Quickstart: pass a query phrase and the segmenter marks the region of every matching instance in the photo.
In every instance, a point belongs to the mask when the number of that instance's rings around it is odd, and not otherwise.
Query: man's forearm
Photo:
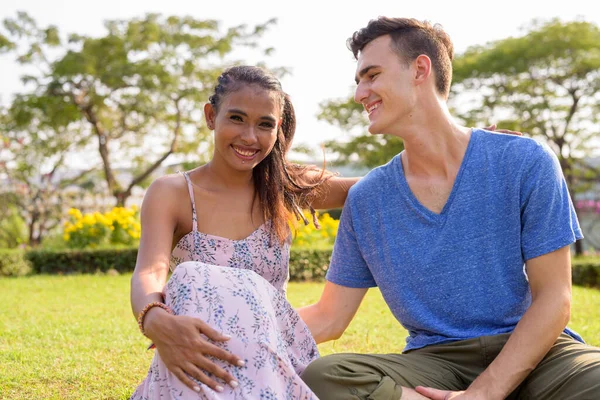
[[[320,308],[318,303],[314,304],[297,309],[297,311],[302,319],[308,327],[313,337],[317,344],[331,340],[337,339],[342,334],[338,333],[331,318],[327,318],[324,312]]]
[[[562,295],[548,293],[535,299],[518,324],[504,347],[497,357],[481,375],[468,388],[467,393],[480,394],[477,398],[494,399],[504,399],[520,384],[539,363],[548,352],[568,323],[570,316],[570,296],[566,294]]]

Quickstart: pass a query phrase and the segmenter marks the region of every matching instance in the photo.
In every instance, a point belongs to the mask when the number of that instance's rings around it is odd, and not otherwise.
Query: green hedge
[[[107,272],[111,268],[123,274],[134,270],[137,253],[137,248],[125,248],[123,249],[31,251],[24,252],[17,250],[0,250],[0,276],[18,276],[30,273],[59,274],[86,273]],[[317,280],[323,280],[325,276],[330,259],[331,249],[292,249],[290,256],[290,279],[294,281]],[[582,286],[596,287],[600,288],[600,257],[584,257],[573,259],[573,283]]]
[[[104,272],[113,269],[121,273],[132,272],[135,266],[137,254],[137,248],[126,248],[124,249],[80,250],[39,250],[23,252],[24,251],[9,250],[0,252],[0,275],[10,276],[25,275],[30,269],[33,273],[56,274],[91,273]],[[290,279],[295,281],[312,280],[320,280],[324,279],[330,257],[331,249],[292,249],[290,257]],[[30,266],[29,270],[16,273],[22,265]]]
[[[572,262],[572,267],[573,283],[577,285],[600,288],[600,257],[583,257],[579,258],[574,258]]]
[[[113,269],[121,273],[130,272],[134,270],[137,254],[137,248],[125,248],[121,249],[72,250],[38,250],[25,252],[25,257],[31,262],[34,273],[55,274],[89,273],[104,272]]]
[[[290,273],[290,280],[296,281],[315,280],[315,281],[324,280],[330,260],[331,254],[331,249],[296,249],[292,248],[290,254],[290,261],[289,265]]]

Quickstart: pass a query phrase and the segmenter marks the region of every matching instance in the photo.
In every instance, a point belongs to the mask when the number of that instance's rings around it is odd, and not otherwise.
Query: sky
[[[324,140],[333,139],[345,140],[347,134],[324,122],[316,120],[320,103],[330,99],[346,98],[354,88],[355,59],[346,47],[346,39],[355,31],[366,25],[369,20],[381,15],[396,17],[412,17],[441,24],[453,40],[457,54],[464,51],[467,47],[522,34],[524,29],[534,18],[545,20],[558,17],[565,21],[582,18],[600,25],[600,2],[585,0],[561,0],[443,1],[439,0],[403,1],[378,0],[374,1],[346,1],[306,0],[302,1],[242,0],[200,1],[166,0],[104,0],[95,2],[67,0],[0,0],[0,19],[15,16],[17,11],[27,11],[42,27],[50,24],[57,25],[62,32],[96,35],[104,34],[103,20],[112,19],[127,19],[151,13],[182,16],[187,15],[200,19],[217,19],[224,28],[245,23],[251,26],[277,17],[277,22],[259,42],[262,46],[275,48],[275,53],[265,60],[269,66],[286,66],[292,73],[282,79],[283,88],[293,98],[298,120],[295,144],[303,144],[317,149]],[[22,88],[19,79],[22,69],[8,56],[0,56],[0,101],[7,103],[14,92]],[[247,58],[249,64],[259,60]]]

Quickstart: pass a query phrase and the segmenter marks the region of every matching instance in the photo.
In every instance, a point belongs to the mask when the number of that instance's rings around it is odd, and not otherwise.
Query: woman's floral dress
[[[310,362],[319,356],[316,344],[307,327],[286,299],[285,292],[288,279],[289,243],[274,243],[270,241],[269,222],[265,223],[244,240],[232,240],[202,233],[197,230],[197,217],[192,186],[188,175],[184,173],[192,200],[193,230],[182,238],[173,251],[171,259],[172,275],[164,290],[166,304],[172,308],[175,314],[198,317],[214,328],[233,337],[229,341],[216,344],[245,360],[245,367],[237,367],[223,361],[214,359],[220,366],[231,373],[240,384],[236,389],[221,381],[225,390],[220,393],[197,381],[201,389],[199,393],[190,389],[168,370],[156,351],[147,376],[131,397],[132,400],[161,399],[226,399],[289,400],[318,399],[298,376]]]

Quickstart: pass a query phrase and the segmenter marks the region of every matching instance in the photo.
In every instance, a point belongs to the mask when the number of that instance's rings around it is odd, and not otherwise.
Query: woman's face
[[[255,85],[245,85],[238,90],[227,94],[222,100],[217,113],[210,103],[205,105],[205,115],[209,129],[214,129],[215,141],[215,147],[214,158],[218,158],[234,169],[240,171],[250,171],[264,159],[271,151],[276,141],[278,129],[282,115],[281,98],[277,92],[266,90]]]

